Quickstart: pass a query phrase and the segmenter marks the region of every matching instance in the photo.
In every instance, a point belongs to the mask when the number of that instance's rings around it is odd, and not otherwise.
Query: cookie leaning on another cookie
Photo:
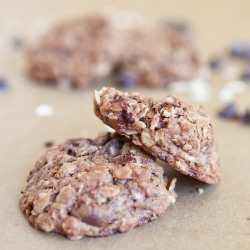
[[[36,163],[34,168],[30,173],[27,180],[27,186],[20,200],[20,208],[32,226],[46,232],[56,232],[64,235],[71,239],[79,239],[85,236],[104,236],[111,235],[117,232],[125,232],[135,227],[152,221],[165,212],[168,206],[175,202],[176,196],[174,191],[175,181],[170,182],[167,189],[167,181],[163,176],[163,169],[157,165],[154,159],[129,142],[123,137],[108,133],[93,140],[89,139],[71,139],[44,154]]]
[[[136,94],[130,94],[119,91],[113,88],[104,88],[100,91],[95,93],[94,103],[96,115],[105,123],[112,128],[118,133],[127,137],[135,144],[139,146],[152,155],[166,162],[172,167],[184,174],[189,175],[201,181],[211,184],[217,183],[220,179],[218,169],[219,167],[218,158],[211,120],[203,111],[200,107],[192,105],[188,105],[182,102],[173,96],[169,96],[161,100],[155,100],[148,98],[143,98]]]

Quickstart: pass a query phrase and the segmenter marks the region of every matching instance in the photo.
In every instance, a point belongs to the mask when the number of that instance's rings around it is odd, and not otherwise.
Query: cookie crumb
[[[54,110],[52,106],[46,104],[42,104],[38,106],[37,106],[35,110],[35,112],[36,116],[41,117],[49,117],[53,115],[54,114]]]
[[[230,54],[232,57],[245,59],[249,59],[250,57],[250,44],[242,42],[238,42],[234,44],[233,44],[230,50]]]
[[[51,148],[54,144],[54,142],[50,140],[51,141],[46,141],[44,144],[45,147],[47,148]]]
[[[7,81],[3,78],[0,78],[0,91],[6,91],[8,87]]]
[[[236,105],[236,104],[232,102],[228,104],[220,111],[219,112],[219,116],[225,119],[238,119],[239,117]]]
[[[209,66],[211,70],[215,71],[219,71],[223,68],[225,64],[222,58],[216,57],[210,60],[212,61],[209,62]]]
[[[240,78],[245,81],[250,81],[250,67],[248,68],[242,72],[241,77]]]
[[[242,116],[241,121],[242,123],[246,125],[250,125],[250,109],[247,109],[244,115]]]
[[[200,188],[196,188],[196,190],[199,194],[203,194],[204,193],[204,189]]]

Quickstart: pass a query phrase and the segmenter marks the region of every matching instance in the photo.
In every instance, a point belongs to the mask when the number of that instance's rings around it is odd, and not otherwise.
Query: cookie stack
[[[94,105],[96,115],[105,123],[114,129],[116,133],[106,133],[93,140],[84,138],[78,139],[70,139],[57,147],[49,150],[37,161],[34,168],[29,174],[26,188],[20,200],[20,208],[32,226],[46,232],[57,232],[72,240],[80,239],[84,236],[107,236],[119,232],[125,232],[135,227],[149,222],[164,214],[167,208],[176,201],[175,180],[169,181],[164,174],[162,167],[158,165],[156,158],[164,161],[170,166],[183,173],[210,184],[219,182],[218,159],[211,121],[204,113],[201,108],[185,104],[176,98],[169,96],[161,100],[155,100],[148,98],[143,98],[137,94],[124,93],[113,88],[104,88],[95,92]]]

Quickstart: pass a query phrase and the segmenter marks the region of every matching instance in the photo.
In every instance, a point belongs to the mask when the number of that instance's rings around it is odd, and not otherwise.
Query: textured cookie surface
[[[152,155],[168,163],[168,165],[185,174],[193,177],[201,181],[212,184],[219,182],[219,175],[218,170],[219,166],[211,119],[204,113],[200,107],[188,105],[171,96],[161,100],[155,100],[148,98],[143,98],[136,94],[131,94],[125,93],[112,88],[104,88],[100,91],[95,93],[95,97],[94,102],[96,115],[105,123],[117,131],[117,133],[124,135],[128,138],[135,144],[139,146]]]
[[[153,159],[128,141],[123,137],[116,135],[106,134],[94,140],[86,139],[71,139],[44,154],[37,162],[28,177],[26,189],[22,193],[20,201],[20,208],[32,226],[46,232],[57,232],[64,235],[70,239],[79,239],[85,236],[104,236],[111,235],[117,232],[124,232],[155,219],[166,211],[167,207],[175,202],[174,181],[168,184],[163,175],[163,169],[157,165]]]

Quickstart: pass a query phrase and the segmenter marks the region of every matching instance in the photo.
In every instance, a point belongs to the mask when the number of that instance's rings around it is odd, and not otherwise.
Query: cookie
[[[107,236],[119,232],[125,232],[155,219],[166,211],[167,207],[175,202],[176,196],[174,190],[175,180],[169,183],[163,175],[163,169],[148,155],[132,144],[124,137],[108,133],[94,140],[88,139],[71,139],[55,148],[48,151],[37,161],[34,168],[29,174],[26,188],[20,200],[20,208],[32,226],[46,232],[57,232],[73,240],[79,239],[85,236]]]
[[[110,17],[98,14],[71,21],[67,21],[54,27],[35,45],[30,48],[27,53],[28,63],[28,74],[34,79],[45,83],[57,85],[63,84],[78,88],[82,88],[97,83],[109,76],[116,78],[121,87],[130,87],[136,85],[141,85],[153,87],[162,87],[167,85],[171,82],[179,80],[191,79],[197,74],[201,66],[201,57],[196,45],[190,35],[170,25],[158,26],[149,28],[144,25],[130,27],[126,29],[118,28],[114,20]]]
[[[105,77],[110,73],[113,62],[113,54],[114,50],[112,45],[113,33],[109,20],[105,17],[101,15],[91,15],[83,18],[70,21],[57,25],[53,28],[35,45],[30,48],[27,53],[28,65],[28,74],[34,79],[50,84],[56,84],[67,81],[70,86],[78,88],[87,86],[96,81],[101,77]]]
[[[143,98],[137,94],[130,94],[119,91],[113,88],[104,88],[100,91],[95,93],[94,102],[96,115],[105,123],[112,128],[118,133],[127,137],[135,144],[139,146],[153,156],[167,162],[169,166],[174,168],[184,174],[189,175],[201,181],[211,184],[217,183],[220,179],[218,171],[219,166],[218,159],[218,155],[214,138],[212,122],[210,118],[206,115],[200,107],[192,105],[187,105],[173,96],[169,96],[161,100],[155,100],[148,98]]]
[[[147,30],[137,30],[129,32],[124,40],[126,42],[121,50],[120,56],[117,60],[115,67],[117,76],[117,81],[122,88],[124,85],[123,78],[127,79],[129,77],[134,80],[135,84],[155,88],[164,87],[173,82],[181,80],[189,80],[195,77],[201,68],[202,62],[200,52],[192,37],[185,32],[181,32],[168,26],[162,26]]]

